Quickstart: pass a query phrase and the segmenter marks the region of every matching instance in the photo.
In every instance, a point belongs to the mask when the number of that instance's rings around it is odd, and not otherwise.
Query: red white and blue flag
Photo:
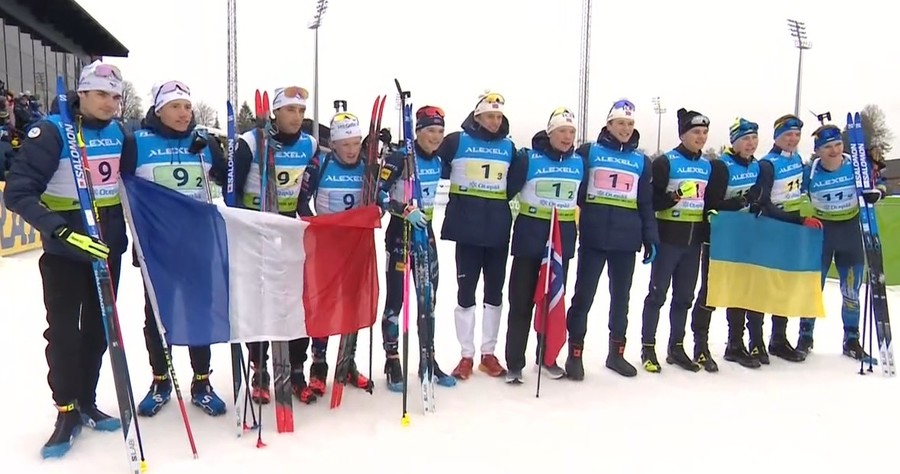
[[[544,365],[554,365],[559,354],[566,341],[566,321],[564,276],[560,227],[557,210],[554,208],[552,212],[546,253],[542,261],[534,298],[535,306],[534,330],[543,337],[545,345],[543,359]]]

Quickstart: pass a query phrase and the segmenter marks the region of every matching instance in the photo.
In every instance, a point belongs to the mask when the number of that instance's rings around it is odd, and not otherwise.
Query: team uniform
[[[329,152],[320,160],[317,155],[306,168],[301,181],[301,188],[297,205],[297,210],[300,216],[313,216],[309,203],[311,199],[316,215],[334,214],[360,207],[362,203],[364,178],[367,168],[365,160],[361,153],[357,162],[350,164],[344,163],[333,152]],[[325,392],[328,367],[326,360],[328,342],[327,338],[313,338],[312,347],[313,361],[310,368],[309,388],[318,396],[323,396]],[[332,122],[332,143],[340,139],[362,136],[357,119],[350,114],[341,113]],[[362,389],[367,389],[370,381],[358,371],[355,361],[351,361],[348,378],[350,384]]]
[[[407,158],[404,152],[396,152],[387,159],[383,167],[381,189],[390,189],[388,209],[391,216],[385,234],[385,248],[387,256],[386,279],[386,300],[382,323],[383,346],[386,354],[385,373],[389,390],[399,392],[403,387],[403,374],[400,362],[398,340],[400,332],[399,318],[403,302],[403,282],[408,246],[411,233],[407,226],[414,225],[409,220],[411,209],[407,206],[404,194],[404,181],[398,181],[407,171]],[[434,209],[434,202],[441,173],[441,162],[437,153],[427,153],[416,143],[414,148],[417,175],[422,191],[422,209],[417,209],[425,215],[422,223],[426,228],[428,235],[428,247],[430,268],[428,273],[433,299],[436,295],[439,279],[439,265],[434,233],[431,223]],[[438,384],[445,386],[455,386],[456,380],[442,371],[435,362],[434,371]],[[434,324],[430,328],[418,327],[421,340],[434,341]],[[416,275],[415,254],[408,254],[413,281],[420,277]],[[419,307],[417,321],[421,321],[424,308]],[[417,129],[425,126],[421,117],[417,123]],[[429,311],[434,311],[436,304],[433,300]],[[422,334],[427,329],[433,334]],[[434,318],[433,314],[423,316]],[[439,125],[443,126],[443,118]]]
[[[753,207],[755,212],[786,222],[803,223],[803,218],[800,214],[802,200],[803,164],[801,156],[795,151],[789,152],[774,146],[771,151],[760,159],[758,181],[761,193],[758,205]],[[805,358],[805,353],[800,347],[794,348],[786,337],[787,317],[778,315],[772,315],[772,331],[770,337],[768,350],[770,354],[792,362],[802,362]],[[776,121],[774,135],[776,139],[783,133],[793,130],[802,130],[803,122],[791,115],[782,117]]]
[[[96,405],[96,389],[107,343],[92,263],[93,259],[107,259],[115,293],[118,287],[122,256],[128,245],[123,211],[117,185],[119,163],[124,135],[121,125],[113,120],[102,121],[82,115],[79,95],[71,91],[68,96],[69,114],[83,142],[92,180],[94,199],[102,242],[87,236],[84,224],[61,116],[57,110],[30,129],[23,147],[13,161],[5,182],[4,203],[9,210],[18,214],[41,233],[43,253],[39,261],[48,326],[43,335],[47,341],[46,354],[49,371],[47,378],[58,413],[55,429],[42,450],[43,457],[59,457],[66,453],[83,426],[105,431],[116,431],[122,426],[119,420],[100,411]],[[90,94],[95,91],[115,95],[122,92],[121,74],[115,68],[98,62],[83,68],[79,80],[78,91]]]
[[[659,233],[653,209],[650,160],[637,149],[641,134],[635,129],[628,143],[622,143],[604,127],[595,143],[584,144],[575,152],[583,158],[587,184],[579,195],[579,241],[577,275],[571,305],[567,315],[568,353],[565,369],[568,379],[582,380],[584,376],[582,354],[587,328],[587,317],[593,303],[604,267],[608,267],[609,289],[609,352],[605,366],[624,376],[635,376],[637,370],[624,359],[630,295],[635,267],[635,254],[643,246],[645,250],[644,263],[651,263],[659,243]],[[608,122],[618,118],[632,118],[634,107],[628,100],[615,103],[608,115]]]
[[[574,116],[568,110],[560,109],[552,115],[546,131],[537,132],[532,140],[532,149],[523,149],[518,152],[518,158],[509,169],[508,191],[510,198],[518,194],[520,210],[514,224],[511,249],[513,259],[509,280],[509,307],[505,355],[508,371],[506,378],[507,383],[518,384],[523,380],[523,370],[526,364],[526,347],[531,327],[535,292],[543,259],[547,256],[547,237],[550,233],[552,211],[556,208],[560,226],[562,249],[562,272],[564,285],[570,259],[574,256],[577,230],[576,225],[576,209],[578,196],[586,182],[584,161],[571,150],[559,151],[551,145],[549,134],[561,127],[574,127]],[[535,365],[543,365],[549,377],[558,378],[565,376],[565,371],[555,363],[549,365],[540,359],[542,340],[539,334]]]
[[[156,112],[170,102],[179,99],[190,100],[189,89],[178,81],[170,81],[155,87],[156,104],[147,114],[143,122],[144,127],[127,138],[123,147],[120,171],[124,175],[133,175],[176,191],[197,200],[207,202],[211,198],[208,177],[212,160],[222,160],[223,152],[216,141],[211,142],[202,134],[197,133],[193,121],[185,132],[178,132],[164,125]],[[144,293],[145,307],[144,337],[154,378],[146,396],[138,403],[137,411],[140,416],[153,416],[170,400],[172,388],[160,334],[150,295],[145,285]],[[226,413],[226,404],[213,390],[209,381],[211,352],[209,346],[191,346],[188,350],[194,374],[191,385],[191,402],[210,415],[216,416]],[[140,266],[139,260],[135,259],[135,266]]]
[[[711,161],[711,171],[709,183],[706,191],[707,213],[711,221],[717,211],[749,212],[750,204],[757,201],[760,193],[757,183],[759,172],[759,163],[754,156],[743,157],[732,148],[728,148],[718,160]],[[727,308],[726,313],[728,328],[728,341],[724,355],[725,360],[735,362],[745,367],[756,368],[769,362],[762,335],[763,315],[758,312],[740,308]],[[716,309],[707,304],[710,243],[706,242],[702,246],[701,275],[701,286],[691,316],[691,325],[696,346],[707,341],[712,312]],[[733,145],[740,139],[758,134],[758,124],[739,118],[731,128],[730,139]],[[745,320],[749,334],[750,350],[745,346],[743,338]],[[714,363],[711,358],[704,361],[695,358],[697,364],[703,363],[708,371]]]
[[[508,137],[509,123],[504,115],[499,131],[493,133],[482,127],[475,119],[476,115],[489,112],[502,112],[505,100],[498,94],[487,94],[480,99],[475,109],[462,123],[462,131],[448,134],[437,151],[443,162],[442,178],[450,180],[449,200],[441,230],[441,239],[456,242],[457,306],[454,313],[457,337],[461,347],[461,360],[451,375],[464,380],[471,376],[475,355],[475,291],[482,272],[484,276],[484,292],[480,370],[494,377],[502,376],[505,372],[494,353],[496,348],[502,312],[502,294],[505,278],[512,218],[507,190],[508,170],[516,155],[516,147]]]
[[[824,235],[821,272],[823,288],[833,262],[839,278],[842,299],[841,316],[844,330],[843,343],[843,354],[855,359],[870,359],[860,344],[859,324],[860,314],[859,292],[863,279],[865,257],[859,220],[860,214],[853,164],[849,155],[845,154],[836,169],[828,170],[822,158],[817,158],[804,168],[803,190],[809,197],[815,217],[822,221]],[[841,131],[832,125],[818,129],[816,136],[816,148],[841,140]],[[802,318],[799,346],[812,348],[815,318]],[[874,189],[863,196],[868,202],[875,203],[881,196],[881,190]]]
[[[274,153],[277,185],[277,211],[288,218],[296,218],[302,178],[313,158],[318,155],[319,149],[316,141],[312,136],[300,131],[293,134],[288,134],[272,129],[271,125],[265,130],[254,129],[246,132],[239,137],[234,155],[234,179],[235,199],[239,206],[247,209],[260,210],[262,192],[261,163],[258,154],[258,139],[266,140],[266,148]],[[267,366],[269,342],[254,342],[247,345],[253,371],[251,382],[251,398],[258,403],[269,403],[271,397],[270,388],[271,379]],[[309,390],[303,371],[309,345],[309,338],[301,338],[288,342],[291,368],[291,383],[294,394],[304,403],[311,403],[316,400],[315,394]],[[213,162],[212,176],[223,189],[227,184],[227,162],[218,159]],[[299,97],[287,97],[276,88],[273,105],[276,110],[281,106],[293,104],[304,105]]]

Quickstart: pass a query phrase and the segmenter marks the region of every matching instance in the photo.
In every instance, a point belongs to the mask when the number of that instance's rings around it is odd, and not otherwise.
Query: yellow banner
[[[5,183],[0,182],[0,228],[2,228],[2,234],[0,234],[0,256],[6,256],[18,254],[27,251],[41,248],[40,233],[35,229],[24,221],[20,216],[7,210],[3,200],[2,192],[5,187]]]

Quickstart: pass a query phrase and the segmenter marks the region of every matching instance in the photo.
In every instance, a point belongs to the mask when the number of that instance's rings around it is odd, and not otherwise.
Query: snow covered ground
[[[607,284],[602,280],[591,315],[585,354],[587,377],[583,383],[544,380],[541,399],[535,399],[535,373],[526,372],[526,385],[515,387],[477,372],[473,378],[451,389],[437,388],[437,414],[423,417],[416,384],[410,385],[411,426],[400,427],[401,396],[383,389],[380,325],[376,325],[374,366],[376,389],[374,396],[348,387],[340,409],[329,410],[327,398],[307,407],[295,401],[295,434],[275,434],[271,405],[263,414],[265,449],[257,449],[255,432],[235,438],[232,413],[212,419],[190,405],[188,409],[200,456],[193,460],[175,399],[155,418],[139,420],[150,473],[169,474],[207,472],[318,472],[325,468],[337,473],[363,469],[372,472],[560,472],[647,473],[868,472],[894,472],[899,468],[896,448],[900,439],[900,381],[879,375],[858,376],[859,365],[841,355],[840,295],[836,283],[828,282],[825,294],[828,317],[817,325],[816,350],[804,364],[793,364],[773,358],[772,365],[753,371],[722,360],[726,333],[724,311],[715,312],[711,334],[713,353],[722,369],[718,374],[690,373],[668,366],[658,375],[644,373],[627,380],[604,368],[606,345]],[[46,326],[37,261],[40,251],[0,259],[0,300],[7,359],[0,399],[5,427],[0,445],[0,472],[59,473],[125,473],[126,465],[121,433],[83,432],[65,460],[41,461],[38,451],[51,432],[56,415],[46,382],[43,331]],[[121,280],[119,309],[136,397],[144,395],[151,378],[142,334],[143,302],[139,270],[127,265]],[[453,243],[439,242],[442,276],[438,295],[437,348],[439,361],[449,373],[459,356],[453,322],[455,299]],[[632,296],[627,357],[635,366],[639,362],[640,310],[647,288],[650,267],[638,264]],[[224,400],[232,399],[229,348],[222,344],[213,349],[213,383]],[[98,395],[99,406],[110,414],[118,414],[109,363],[105,364]],[[185,393],[192,373],[185,348],[175,348],[174,360]],[[368,367],[368,333],[360,335],[359,366]],[[667,340],[667,308],[663,307],[658,339]],[[337,353],[337,338],[332,338],[331,361]],[[498,354],[503,362],[504,323]],[[792,321],[788,330],[795,335],[798,323]],[[892,307],[899,293],[890,291]]]

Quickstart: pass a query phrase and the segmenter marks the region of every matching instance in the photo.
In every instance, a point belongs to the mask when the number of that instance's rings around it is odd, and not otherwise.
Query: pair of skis
[[[435,412],[434,387],[435,374],[434,347],[434,294],[432,286],[432,268],[430,238],[427,229],[414,228],[406,222],[404,233],[404,298],[403,321],[403,412],[401,420],[403,425],[408,425],[408,342],[410,297],[409,296],[409,282],[411,263],[415,266],[414,275],[418,312],[417,324],[419,343],[419,377],[425,414]],[[403,139],[405,155],[404,168],[404,199],[424,213],[424,203],[414,143],[412,111],[412,104],[407,102],[412,93],[403,89],[396,78],[395,83],[400,98],[403,123]]]
[[[269,122],[270,116],[270,104],[267,92],[261,92],[257,89],[255,96],[256,127],[255,131],[258,163],[260,178],[260,212],[278,213],[277,186],[277,172],[275,160],[275,152],[281,147],[270,135],[271,126]],[[272,341],[271,345],[272,349],[273,371],[275,403],[276,429],[278,433],[293,432],[294,426],[290,377],[291,373],[291,367],[289,353],[289,343],[285,341]],[[264,370],[262,353],[259,359],[260,370]]]
[[[863,313],[864,329],[866,321],[873,320],[881,361],[882,375],[887,376],[896,376],[896,371],[893,351],[882,249],[874,205],[864,201],[863,192],[873,189],[873,174],[870,169],[865,147],[865,139],[861,117],[861,113],[847,114],[847,127],[850,144],[850,153],[853,165],[860,212],[859,217],[868,272],[868,281]],[[869,371],[873,370],[870,363]]]
[[[369,205],[375,202],[378,192],[378,184],[381,165],[381,155],[379,134],[381,127],[386,95],[376,96],[372,109],[369,125],[369,131],[366,152],[366,168],[363,179],[362,202],[363,206]],[[334,409],[341,405],[344,388],[352,374],[350,370],[353,364],[358,340],[358,330],[348,334],[341,334],[330,403],[330,408]],[[369,381],[365,389],[368,393],[372,394],[374,390],[374,383],[372,377],[373,328],[369,327]],[[345,109],[346,102],[339,101]],[[336,104],[336,109],[340,108]]]

